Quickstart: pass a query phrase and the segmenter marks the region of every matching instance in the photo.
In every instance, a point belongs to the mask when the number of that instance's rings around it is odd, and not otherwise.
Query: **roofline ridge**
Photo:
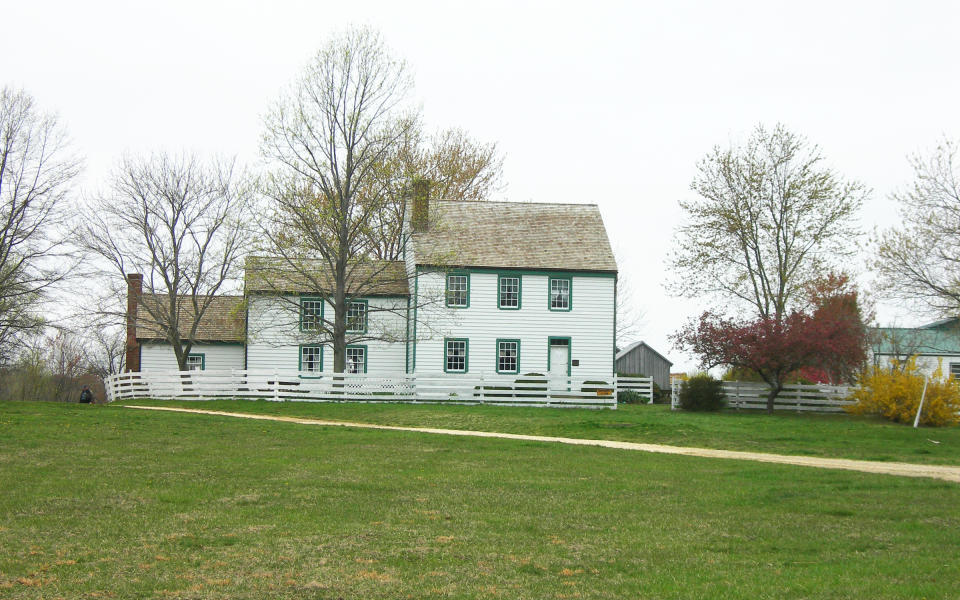
[[[491,204],[522,205],[555,206],[589,206],[598,207],[598,203],[572,203],[550,202],[526,201],[483,200],[475,201],[465,201],[461,200],[436,198],[435,201],[442,202],[447,202],[467,205],[468,204],[478,204],[476,205]]]

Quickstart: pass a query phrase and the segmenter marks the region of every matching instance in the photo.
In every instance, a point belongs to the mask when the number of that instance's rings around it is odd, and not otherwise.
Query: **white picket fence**
[[[790,410],[800,412],[842,412],[844,406],[856,403],[847,399],[853,389],[847,386],[828,385],[824,384],[804,385],[785,385],[774,403],[774,410]],[[758,382],[723,381],[723,387],[728,407],[735,409],[766,409],[766,398],[770,388],[767,384]],[[682,381],[675,379],[672,383],[671,407],[675,410],[679,408],[679,391]]]
[[[653,379],[619,377],[579,379],[519,375],[511,376],[498,375],[402,374],[380,375],[329,374],[318,375],[299,371],[205,370],[201,371],[151,371],[110,375],[105,381],[108,402],[119,400],[152,399],[203,400],[244,398],[280,401],[335,402],[387,402],[487,404],[616,408],[617,390],[633,390],[653,402]]]

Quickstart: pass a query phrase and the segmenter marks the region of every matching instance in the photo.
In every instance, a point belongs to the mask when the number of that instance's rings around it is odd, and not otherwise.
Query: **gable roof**
[[[616,353],[615,360],[618,360],[635,350],[644,348],[667,363],[672,366],[672,361],[671,361],[655,350],[643,341],[639,341],[634,343],[633,343]]]
[[[246,259],[245,270],[245,293],[309,293],[324,295],[331,293],[333,284],[329,268],[321,259],[304,259],[294,266],[287,259],[272,257],[251,256]],[[409,296],[409,289],[407,277],[403,261],[370,260],[350,267],[348,277],[356,284],[352,287],[348,281],[347,293],[351,295],[370,296]],[[307,273],[313,274],[308,278]]]
[[[502,202],[473,202],[430,200],[431,226],[429,231],[411,234],[417,265],[537,269],[552,270],[617,272],[617,266],[598,207],[593,204],[561,204]]]
[[[196,340],[208,342],[241,342],[245,340],[245,316],[242,308],[243,296],[213,296],[198,327]],[[166,341],[166,337],[157,323],[153,322],[147,311],[141,306],[145,304],[163,305],[168,301],[165,295],[141,294],[139,302],[141,307],[138,311],[138,321],[136,325],[136,337],[141,340],[157,340]],[[192,322],[193,316],[193,308],[188,296],[179,296],[181,321]],[[181,335],[186,335],[186,331],[180,331]]]

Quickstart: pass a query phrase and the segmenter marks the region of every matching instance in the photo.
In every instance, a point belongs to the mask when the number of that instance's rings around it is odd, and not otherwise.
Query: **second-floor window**
[[[550,299],[549,308],[552,310],[571,310],[571,296],[572,278],[549,278],[549,291]]]
[[[319,331],[321,327],[323,304],[322,298],[306,298],[301,298],[300,305],[300,327],[301,331]]]
[[[513,277],[501,276],[498,280],[498,306],[502,309],[520,309],[520,277]]]
[[[352,301],[348,303],[347,312],[347,319],[346,327],[348,332],[367,332],[367,319],[368,305],[367,301]]]
[[[446,305],[449,307],[464,308],[469,306],[469,275],[465,274],[448,274],[446,280]]]

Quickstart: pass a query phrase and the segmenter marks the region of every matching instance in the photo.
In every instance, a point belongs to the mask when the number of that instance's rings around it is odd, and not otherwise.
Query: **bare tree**
[[[636,339],[644,323],[646,315],[645,311],[637,306],[631,282],[626,273],[620,272],[617,277],[616,286],[616,326],[615,337],[617,346],[623,348]]]
[[[771,132],[759,125],[743,147],[715,148],[698,165],[698,172],[691,187],[701,198],[680,203],[687,215],[687,223],[679,228],[672,260],[676,277],[669,289],[680,296],[712,295],[739,307],[747,307],[760,318],[781,321],[789,309],[802,300],[804,286],[831,268],[836,261],[852,253],[852,240],[859,234],[852,221],[866,194],[863,184],[845,181],[824,165],[820,149],[778,124]]]
[[[128,274],[143,274],[143,292],[139,303],[136,326],[154,333],[171,344],[181,371],[187,369],[187,357],[196,340],[199,326],[216,296],[238,280],[241,259],[248,248],[249,236],[247,226],[250,196],[233,161],[215,160],[207,163],[194,156],[174,157],[160,153],[148,159],[125,158],[112,176],[112,189],[95,197],[85,211],[81,241],[86,250],[101,258],[106,272],[118,275],[114,297],[121,297]]]
[[[290,272],[326,298],[335,314],[318,320],[317,333],[333,341],[334,372],[345,371],[349,306],[354,299],[373,294],[389,276],[392,263],[373,259],[376,254],[371,227],[393,201],[377,183],[377,172],[409,134],[413,120],[403,117],[402,105],[412,84],[405,63],[392,59],[378,33],[366,28],[352,29],[333,39],[319,52],[298,84],[277,104],[267,117],[262,153],[274,165],[262,188],[270,201],[269,218],[261,226],[265,250],[281,262],[279,268]]]
[[[81,169],[81,161],[70,151],[65,132],[53,115],[40,113],[32,97],[24,92],[5,88],[0,93],[0,362],[6,362],[11,357],[11,351],[24,334],[39,332],[46,321],[37,308],[51,287],[64,279],[76,262],[65,254],[58,230],[64,219],[63,204],[70,190],[70,185]]]
[[[884,231],[877,240],[874,267],[878,273],[883,292],[893,298],[916,302],[930,312],[943,316],[960,316],[960,166],[957,143],[945,138],[929,156],[914,155],[910,159],[915,177],[912,187],[892,196],[900,205],[901,226]]]
[[[89,368],[91,372],[102,378],[123,372],[125,364],[126,352],[126,334],[122,328],[115,326],[109,327],[95,327],[91,329],[88,335],[90,349],[89,354]]]
[[[431,195],[437,199],[464,201],[481,201],[489,199],[491,195],[503,189],[502,180],[503,157],[498,152],[495,143],[485,144],[473,139],[461,129],[450,128],[431,136],[426,135],[419,119],[403,116],[406,121],[398,129],[404,133],[403,138],[393,145],[382,163],[375,169],[367,187],[359,194],[381,196],[384,200],[382,209],[371,215],[371,222],[367,229],[370,240],[371,253],[379,259],[392,260],[400,259],[403,245],[402,222],[406,207],[404,190],[413,180],[426,180],[431,182]]]

